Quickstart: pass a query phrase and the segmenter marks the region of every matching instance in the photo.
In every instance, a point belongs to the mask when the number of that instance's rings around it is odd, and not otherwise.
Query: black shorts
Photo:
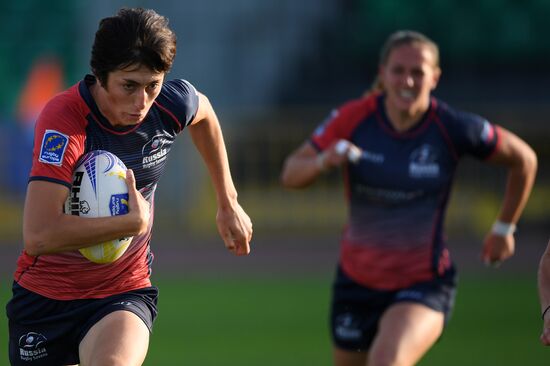
[[[14,282],[12,290],[13,296],[6,306],[6,313],[9,320],[9,357],[11,365],[44,366],[54,366],[79,364],[79,344],[92,326],[105,316],[115,311],[122,310],[130,311],[140,317],[151,331],[157,312],[157,303],[158,291],[156,287],[150,287],[115,295],[100,299],[64,300],[55,300],[41,296],[22,287]]]
[[[410,287],[393,291],[376,290],[360,285],[348,277],[339,267],[333,286],[333,293],[330,318],[333,343],[339,348],[352,351],[367,351],[377,333],[379,320],[385,311],[392,305],[399,302],[414,302],[423,304],[430,308],[444,313],[446,324],[450,318],[456,294],[456,274],[453,267],[442,276],[430,281],[418,283]]]

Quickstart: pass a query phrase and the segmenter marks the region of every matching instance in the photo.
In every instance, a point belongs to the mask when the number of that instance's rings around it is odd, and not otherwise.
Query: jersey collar
[[[392,124],[390,122],[386,112],[384,100],[386,96],[383,92],[378,98],[377,102],[378,106],[379,116],[378,120],[382,125],[384,129],[392,135],[396,136],[407,137],[411,137],[416,135],[425,129],[432,120],[433,114],[436,108],[436,101],[432,96],[430,99],[430,104],[428,109],[423,115],[418,123],[417,123],[408,130],[401,132],[396,131]]]

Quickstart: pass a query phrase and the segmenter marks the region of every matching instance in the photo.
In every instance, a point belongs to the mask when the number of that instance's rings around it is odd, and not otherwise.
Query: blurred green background
[[[6,304],[15,261],[21,248],[22,203],[29,169],[34,119],[46,97],[79,81],[89,70],[90,49],[98,21],[124,6],[151,7],[167,17],[178,36],[178,54],[170,77],[188,79],[211,99],[221,120],[240,202],[254,221],[253,253],[248,258],[234,258],[225,252],[215,230],[215,202],[205,170],[186,133],[176,145],[157,193],[154,249],[156,255],[153,278],[161,290],[160,311],[146,365],[184,364],[203,365],[331,365],[327,318],[330,283],[338,253],[338,235],[346,218],[340,172],[333,172],[306,191],[284,191],[277,181],[284,158],[311,134],[332,108],[365,92],[376,74],[379,49],[389,33],[399,29],[415,29],[425,33],[440,45],[443,76],[435,95],[462,109],[476,113],[519,134],[534,147],[539,157],[539,171],[534,191],[518,227],[516,256],[497,270],[484,268],[478,259],[482,239],[495,217],[504,189],[505,171],[466,158],[460,166],[447,217],[448,245],[462,275],[455,314],[443,338],[420,365],[547,365],[550,354],[537,342],[540,325],[536,289],[536,267],[547,242],[550,219],[549,134],[549,81],[550,47],[546,34],[550,2],[542,0],[441,0],[412,2],[405,0],[302,0],[235,0],[169,1],[0,0],[0,78],[4,83],[0,97],[0,304]],[[0,315],[0,365],[6,358],[6,318]]]

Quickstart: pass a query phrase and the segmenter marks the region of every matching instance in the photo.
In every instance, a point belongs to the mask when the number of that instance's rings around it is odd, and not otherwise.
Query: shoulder
[[[441,100],[434,98],[436,106],[436,113],[440,121],[446,125],[452,128],[460,128],[460,126],[465,127],[472,124],[478,124],[483,123],[488,121],[485,118],[477,114],[452,107],[447,103]]]
[[[371,94],[366,96],[348,101],[333,109],[328,118],[323,122],[323,126],[329,124],[340,126],[346,130],[350,131],[362,121],[374,114],[377,111],[380,94]]]
[[[38,118],[35,128],[33,156],[33,165],[30,176],[32,180],[46,180],[62,184],[70,187],[73,168],[76,162],[84,150],[86,135],[87,117],[89,113],[89,109],[74,86],[66,91],[57,95],[49,101]]]
[[[351,100],[332,110],[328,117],[324,120],[321,123],[314,131],[311,139],[316,146],[321,149],[326,147],[333,141],[340,138],[349,139],[355,130],[362,122],[373,114],[377,110],[380,94],[372,94],[360,98]]]
[[[83,115],[85,116],[89,111],[89,109],[79,93],[77,84],[62,92],[54,96],[45,106],[42,113],[67,113],[80,116]]]
[[[162,85],[162,89],[156,101],[167,103],[188,102],[192,102],[198,98],[197,90],[189,81],[182,79],[176,79],[165,81]]]
[[[175,80],[164,81],[161,92],[156,100],[156,104],[162,111],[167,113],[176,120],[177,124],[183,127],[187,126],[193,119],[197,112],[199,103],[199,97],[196,88],[189,82],[183,79],[173,79]]]
[[[339,113],[348,116],[357,116],[364,117],[369,115],[375,112],[378,108],[378,103],[380,95],[381,94],[376,93],[370,94],[363,97],[351,100],[343,104],[337,109]]]
[[[37,123],[39,125],[46,125],[50,128],[61,127],[71,128],[72,129],[85,126],[86,124],[86,117],[89,113],[89,109],[88,107],[78,92],[78,84],[60,93],[53,97],[44,107],[38,118]]]
[[[189,81],[182,79],[175,79],[167,81],[163,83],[161,95],[171,96],[169,95],[183,97],[190,95],[197,95],[197,92],[195,88]]]
[[[454,108],[439,100],[435,100],[437,106],[436,108],[437,122],[444,135],[448,136],[459,153],[468,152],[480,157],[487,156],[494,148],[497,142],[496,126],[491,123],[485,118],[477,114]]]

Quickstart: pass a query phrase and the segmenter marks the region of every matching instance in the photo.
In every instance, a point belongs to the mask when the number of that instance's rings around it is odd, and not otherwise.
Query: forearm
[[[323,170],[321,163],[323,158],[314,156],[309,156],[305,157],[291,157],[285,162],[281,178],[282,185],[288,188],[303,188],[308,186],[315,182],[316,179]]]
[[[237,193],[231,177],[227,153],[220,125],[215,115],[211,116],[189,127],[190,134],[196,147],[203,159],[210,175],[216,194],[217,201],[220,208],[230,206],[237,200]]]
[[[532,189],[536,173],[537,163],[534,154],[530,157],[525,159],[520,163],[509,168],[507,181],[505,195],[498,218],[500,221],[512,223],[516,223],[519,219],[527,202]]]
[[[27,217],[24,221],[23,230],[25,249],[29,255],[37,255],[48,254],[79,249],[88,246],[123,237],[133,236],[137,233],[138,223],[134,222],[135,217],[130,215],[123,215],[110,217],[92,218],[85,218],[61,213],[56,216],[52,215],[46,220],[41,220],[40,223]]]
[[[32,181],[28,185],[23,218],[23,238],[26,252],[31,255],[38,255],[78,249],[84,247],[123,237],[132,236],[146,231],[149,224],[148,203],[140,203],[136,194],[133,174],[130,169],[127,179],[131,179],[131,188],[128,201],[129,209],[128,214],[113,217],[93,218],[87,218],[65,214],[62,209],[69,193],[67,187],[58,184],[45,181]]]
[[[327,152],[318,153],[316,149],[314,149],[310,143],[306,141],[285,160],[280,178],[282,186],[289,188],[303,188],[308,186],[315,182],[315,181],[321,173],[329,169]]]
[[[537,157],[534,151],[529,145],[514,134],[502,128],[499,128],[500,142],[499,146],[494,154],[490,159],[493,163],[505,166],[508,171],[508,176],[505,195],[498,217],[500,221],[507,223],[516,223],[518,220],[526,204],[534,182],[537,168]]]

